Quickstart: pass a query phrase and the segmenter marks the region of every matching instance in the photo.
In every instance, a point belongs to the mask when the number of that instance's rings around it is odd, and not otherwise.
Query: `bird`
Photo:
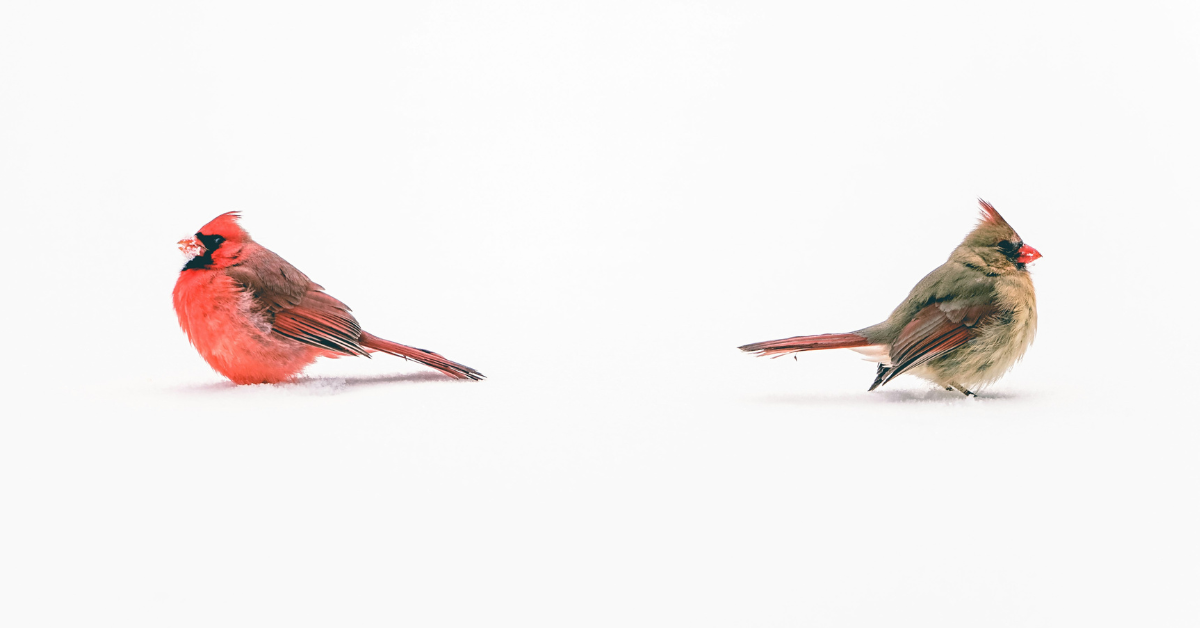
[[[481,380],[485,376],[473,368],[448,360],[437,353],[389,341],[362,330],[349,308],[281,257],[252,239],[239,223],[239,211],[220,214],[178,245],[186,260],[173,289],[173,302],[180,326],[196,350],[213,369],[236,384],[270,384],[290,381],[319,357],[365,356],[377,351],[408,359],[430,367],[454,379]]]
[[[805,351],[846,348],[857,352],[878,364],[870,392],[904,374],[916,375],[950,391],[976,396],[972,389],[994,383],[1019,361],[1035,338],[1037,323],[1036,296],[1028,265],[1043,255],[1025,242],[992,205],[980,198],[980,220],[943,263],[919,281],[885,321],[853,332],[800,336],[743,345],[740,350],[760,356],[776,357]]]

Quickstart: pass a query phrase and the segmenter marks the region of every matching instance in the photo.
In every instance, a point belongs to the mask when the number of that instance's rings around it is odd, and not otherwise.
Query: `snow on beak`
[[[1032,247],[1024,244],[1017,252],[1018,253],[1017,262],[1023,264],[1027,264],[1042,257],[1042,254]]]
[[[201,242],[194,236],[178,241],[179,249],[189,262],[194,258],[204,254],[207,250]]]

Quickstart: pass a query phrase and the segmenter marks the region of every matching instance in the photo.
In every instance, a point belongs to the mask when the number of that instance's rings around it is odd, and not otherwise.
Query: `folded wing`
[[[246,256],[243,262],[226,269],[227,274],[252,295],[252,311],[263,316],[271,326],[271,332],[305,344],[346,355],[368,356],[368,350],[360,344],[361,328],[347,305],[323,292],[322,288],[289,263],[269,250],[260,247]]]
[[[978,323],[995,313],[995,306],[989,302],[981,304],[953,300],[930,304],[921,310],[903,329],[889,351],[891,367],[881,366],[875,381],[869,390],[882,386],[896,377],[933,359],[965,343],[973,337]]]

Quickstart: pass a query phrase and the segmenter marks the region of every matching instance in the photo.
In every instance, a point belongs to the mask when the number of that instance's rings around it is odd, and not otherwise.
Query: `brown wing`
[[[281,257],[255,243],[254,250],[244,253],[240,262],[225,269],[226,273],[253,295],[255,311],[274,313],[299,305],[306,294],[311,290],[322,290],[322,287],[314,283],[305,275]]]
[[[359,344],[361,328],[347,306],[333,297],[316,289],[306,293],[298,305],[276,313],[272,332],[303,343],[345,354],[367,356],[369,352]]]
[[[347,306],[335,298],[322,292],[322,288],[281,257],[262,247],[245,255],[242,262],[226,269],[226,273],[253,295],[253,311],[262,315],[271,325],[273,333],[313,346],[344,354],[365,356],[369,353],[359,343],[361,332],[359,325]]]
[[[895,377],[967,342],[973,336],[973,329],[979,322],[995,312],[995,307],[992,303],[976,304],[967,304],[960,301],[946,301],[926,306],[905,326],[889,351],[892,366],[882,368],[871,390],[886,383]]]

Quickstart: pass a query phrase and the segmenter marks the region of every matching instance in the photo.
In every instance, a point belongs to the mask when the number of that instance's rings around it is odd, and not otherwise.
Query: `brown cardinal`
[[[906,372],[971,396],[973,388],[995,382],[1021,358],[1035,336],[1037,319],[1034,287],[1026,265],[1042,256],[1038,251],[1025,243],[992,205],[981,199],[982,219],[950,256],[949,260],[924,277],[884,322],[849,333],[801,336],[746,345],[739,348],[758,355],[775,356],[811,350],[849,348],[879,363],[871,391]]]
[[[362,330],[348,307],[279,256],[259,244],[238,224],[239,214],[230,211],[212,220],[191,237],[178,242],[187,259],[173,291],[174,306],[181,326],[196,349],[211,367],[237,384],[276,383],[291,379],[319,357],[366,356],[377,350],[424,364],[453,378],[479,380],[485,376],[473,369],[449,360],[435,353],[388,341]]]

